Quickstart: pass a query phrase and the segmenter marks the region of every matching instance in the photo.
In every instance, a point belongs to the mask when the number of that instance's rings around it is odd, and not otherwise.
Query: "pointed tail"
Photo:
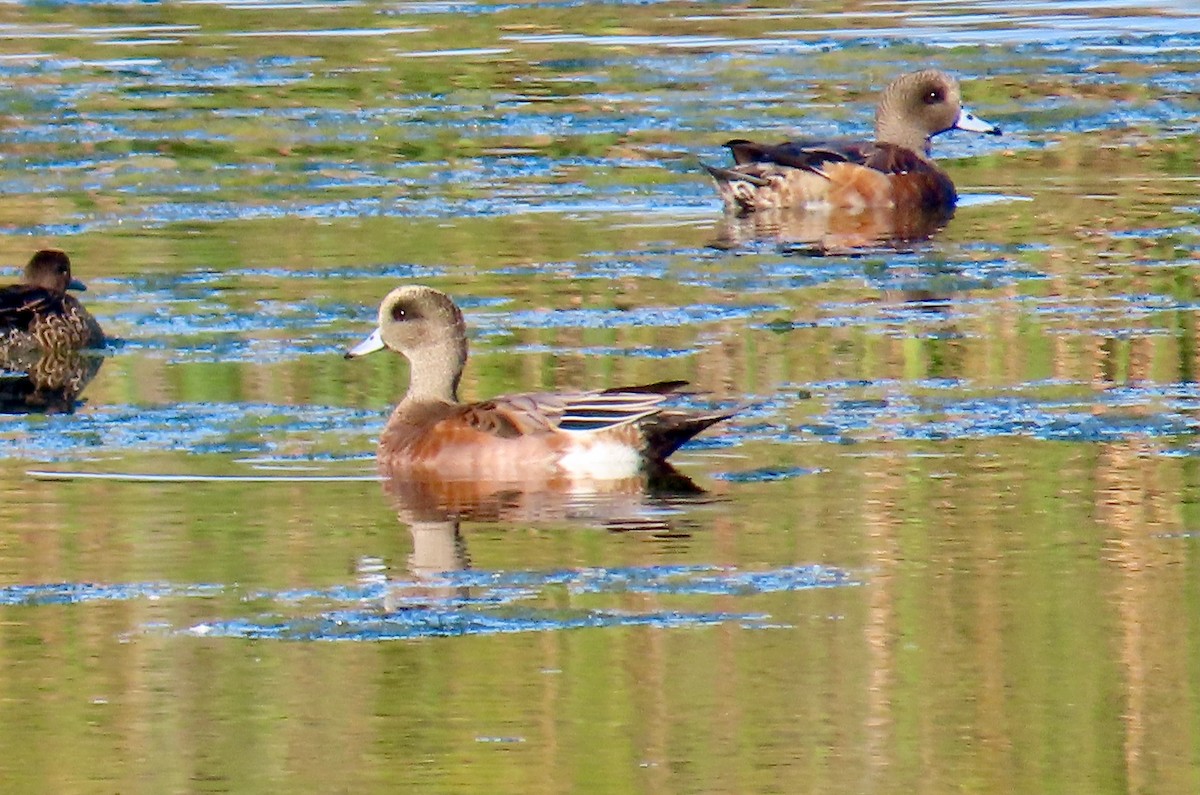
[[[683,412],[662,412],[643,421],[641,426],[646,439],[646,458],[655,461],[663,461],[685,443],[709,427],[736,414],[735,410],[705,414],[691,414]]]

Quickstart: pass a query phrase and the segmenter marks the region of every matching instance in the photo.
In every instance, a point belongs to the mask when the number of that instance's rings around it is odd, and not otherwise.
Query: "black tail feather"
[[[643,421],[642,428],[647,444],[646,457],[651,460],[663,461],[676,451],[682,445],[709,427],[734,415],[735,411],[696,415],[679,412],[663,412],[653,417]]]
[[[602,394],[632,393],[637,394],[668,394],[676,392],[689,383],[684,380],[667,380],[641,385],[616,387],[604,390]]]

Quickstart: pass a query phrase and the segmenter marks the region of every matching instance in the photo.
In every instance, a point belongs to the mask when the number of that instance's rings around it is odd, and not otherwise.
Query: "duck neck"
[[[931,146],[929,137],[900,120],[899,115],[891,111],[889,99],[885,98],[880,104],[877,110],[875,130],[877,142],[890,144],[906,148],[927,160],[931,157]]]
[[[458,403],[458,388],[467,353],[466,339],[460,341],[448,340],[443,343],[424,346],[421,350],[408,353],[410,368],[410,379],[408,389],[403,402],[407,404],[433,402]]]

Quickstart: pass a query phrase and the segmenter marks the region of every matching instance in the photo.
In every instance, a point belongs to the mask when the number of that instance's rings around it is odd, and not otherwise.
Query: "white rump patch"
[[[558,461],[559,467],[570,476],[581,479],[603,480],[628,478],[637,474],[641,466],[641,457],[637,451],[627,445],[610,441],[581,441],[573,445]]]

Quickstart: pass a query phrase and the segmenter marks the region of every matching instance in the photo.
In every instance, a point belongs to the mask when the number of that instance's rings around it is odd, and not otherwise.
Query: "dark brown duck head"
[[[68,289],[82,291],[87,289],[85,285],[72,277],[70,259],[66,253],[57,249],[43,249],[36,252],[26,265],[24,275],[25,283],[40,287],[56,294],[64,294]]]
[[[940,70],[928,69],[901,75],[893,80],[882,93],[876,108],[875,129],[877,142],[898,145],[927,156],[930,152],[930,138],[948,130],[957,129],[993,135],[1001,135],[1000,128],[977,117],[962,106],[960,90],[956,79]]]
[[[433,288],[413,285],[395,288],[384,299],[378,312],[378,326],[372,334],[345,354],[348,359],[387,348],[403,355],[410,361],[410,382],[405,401],[437,401],[447,403],[457,402],[457,389],[467,358],[467,337],[462,313],[447,295]]]

